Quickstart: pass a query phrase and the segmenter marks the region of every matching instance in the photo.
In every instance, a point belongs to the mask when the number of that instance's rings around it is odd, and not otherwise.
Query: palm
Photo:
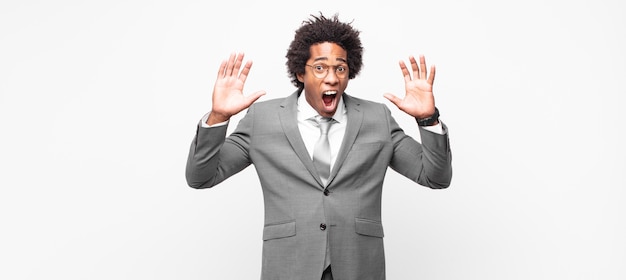
[[[212,101],[213,102],[212,113],[227,119],[247,108],[260,97],[266,93],[260,90],[249,96],[244,96],[243,91],[244,85],[251,68],[252,62],[248,61],[241,70],[241,68],[244,54],[239,55],[231,54],[229,60],[222,62],[218,74],[214,87]]]
[[[246,99],[243,94],[244,83],[245,78],[238,77],[235,75],[225,75],[218,78],[215,83],[213,97],[213,111],[227,113],[233,115],[245,109]]]
[[[431,65],[431,72],[429,76],[426,70],[425,58],[420,55],[420,63],[419,67],[414,57],[410,57],[410,60],[412,68],[412,76],[411,74],[403,61],[400,62],[400,66],[405,80],[405,97],[401,99],[392,94],[385,94],[385,96],[401,110],[414,117],[421,118],[427,117],[433,114],[435,110],[433,87],[435,72],[435,67]]]

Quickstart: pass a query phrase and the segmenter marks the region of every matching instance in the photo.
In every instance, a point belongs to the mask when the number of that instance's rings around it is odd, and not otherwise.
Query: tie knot
[[[322,117],[320,118],[315,118],[316,121],[319,125],[320,130],[322,134],[328,134],[329,129],[331,124],[332,124],[334,120],[335,119],[326,117]]]

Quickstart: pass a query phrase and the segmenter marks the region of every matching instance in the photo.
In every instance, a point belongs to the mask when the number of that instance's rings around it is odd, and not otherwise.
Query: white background
[[[626,152],[625,143],[626,7],[622,1],[495,1],[305,1],[224,1],[64,1],[1,1],[0,10],[0,279],[258,279],[260,274],[263,216],[262,194],[252,167],[211,190],[195,190],[185,186],[184,171],[187,153],[198,120],[210,107],[210,94],[219,63],[233,51],[243,51],[254,64],[245,92],[268,91],[262,100],[287,96],[294,90],[287,77],[284,56],[296,28],[310,15],[321,11],[330,16],[336,12],[361,31],[365,49],[363,73],[349,84],[347,93],[388,104],[397,120],[408,132],[415,133],[415,123],[381,96],[385,91],[403,95],[403,80],[397,63],[411,55],[425,54],[429,64],[436,64],[435,97],[444,122],[450,127],[454,174],[451,188],[430,191],[389,170],[383,200],[388,279],[626,279]]]

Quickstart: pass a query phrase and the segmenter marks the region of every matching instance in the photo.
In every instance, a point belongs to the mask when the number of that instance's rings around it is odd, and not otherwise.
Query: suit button
[[[329,192],[328,189],[325,189],[323,193],[325,196],[329,196]]]
[[[326,228],[327,227],[325,223],[321,223],[320,226],[320,230],[324,231]]]

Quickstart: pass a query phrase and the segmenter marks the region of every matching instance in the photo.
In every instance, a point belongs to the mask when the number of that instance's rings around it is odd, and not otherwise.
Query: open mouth
[[[323,93],[322,99],[323,101],[325,106],[331,106],[333,103],[337,95],[337,91],[327,91]]]

